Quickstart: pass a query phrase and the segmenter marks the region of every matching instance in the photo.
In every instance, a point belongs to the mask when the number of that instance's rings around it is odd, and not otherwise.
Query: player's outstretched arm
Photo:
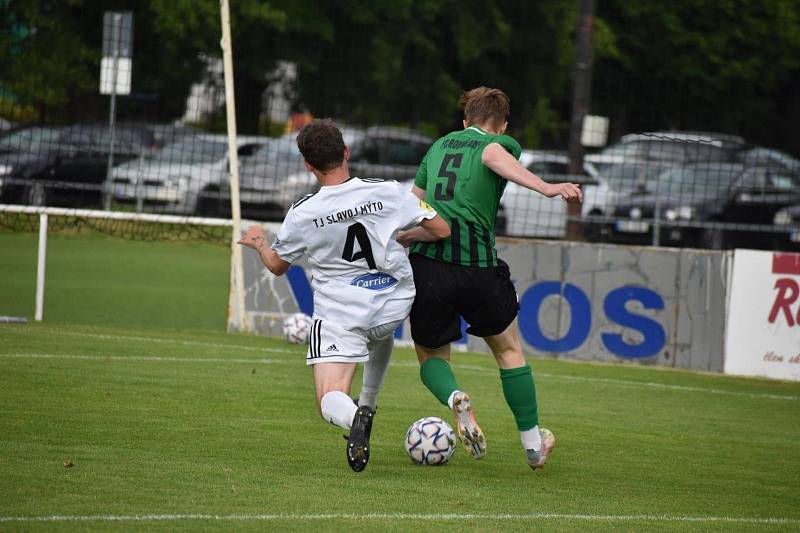
[[[580,186],[572,183],[559,183],[551,184],[544,181],[521,165],[518,160],[497,143],[490,143],[484,150],[482,154],[482,163],[500,176],[515,183],[549,197],[559,196],[564,200],[570,203],[581,203],[583,198]]]
[[[266,244],[266,234],[261,226],[255,225],[248,228],[242,239],[237,243],[253,249],[258,252],[263,263],[272,273],[279,276],[285,273],[292,264],[281,259],[275,251]]]

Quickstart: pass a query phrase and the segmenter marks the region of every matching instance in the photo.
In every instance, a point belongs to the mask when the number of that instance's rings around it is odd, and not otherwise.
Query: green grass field
[[[558,443],[546,469],[534,473],[527,467],[493,361],[485,355],[456,353],[453,365],[464,389],[470,392],[488,443],[488,457],[477,462],[460,449],[444,467],[418,467],[405,456],[402,437],[412,421],[427,415],[450,417],[420,382],[412,350],[397,348],[376,417],[369,467],[358,475],[347,467],[342,432],[318,418],[303,348],[254,336],[223,333],[227,283],[227,250],[186,244],[146,244],[89,236],[53,238],[51,299],[45,324],[0,325],[0,530],[76,529],[83,530],[385,530],[625,530],[632,531],[799,530],[800,522],[800,384],[744,379],[624,365],[581,364],[545,359],[534,359],[543,425],[553,429]],[[29,313],[16,299],[32,290],[32,281],[16,279],[31,267],[23,234],[0,234],[0,314]],[[148,291],[146,273],[160,258],[175,267],[153,282],[161,288]],[[98,263],[69,271],[69,261],[79,261],[80,247]],[[121,266],[126,276],[102,275],[110,260]],[[101,305],[106,297],[126,306],[117,317],[115,307]],[[152,298],[158,299],[166,309],[153,310]]]

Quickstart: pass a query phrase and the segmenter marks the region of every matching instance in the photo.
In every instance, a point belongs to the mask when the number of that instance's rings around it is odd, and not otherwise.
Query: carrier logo
[[[376,273],[364,274],[352,280],[351,285],[375,291],[380,291],[388,289],[398,283],[398,280],[389,274],[380,272]]]

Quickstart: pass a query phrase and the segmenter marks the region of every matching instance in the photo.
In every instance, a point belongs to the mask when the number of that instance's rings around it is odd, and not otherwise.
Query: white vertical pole
[[[35,320],[39,322],[43,321],[44,292],[45,288],[45,277],[46,255],[48,227],[48,215],[45,213],[40,213],[40,220],[38,250],[37,280],[35,314]]]
[[[230,25],[229,0],[220,0],[222,35],[222,41],[226,105],[227,127],[229,150],[229,161],[232,225],[232,261],[230,295],[230,305],[228,321],[228,330],[237,329],[241,331],[249,330],[245,309],[244,279],[243,272],[241,246],[236,243],[241,237],[241,220],[239,190],[238,159],[236,140],[236,127],[233,74],[232,43]],[[235,320],[230,320],[232,313]]]

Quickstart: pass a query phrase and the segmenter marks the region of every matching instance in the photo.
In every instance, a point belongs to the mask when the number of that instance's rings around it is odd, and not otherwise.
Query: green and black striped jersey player
[[[499,202],[508,180],[550,197],[559,196],[567,202],[582,201],[581,190],[573,183],[548,184],[523,167],[518,160],[522,149],[514,139],[504,134],[509,114],[509,98],[500,90],[481,87],[464,93],[461,100],[464,110],[464,129],[439,138],[428,151],[417,173],[412,192],[432,206],[452,227],[450,237],[438,242],[421,227],[397,234],[398,241],[410,247],[410,259],[417,293],[410,315],[412,336],[418,356],[422,381],[438,400],[454,412],[457,434],[472,457],[481,458],[486,454],[486,440],[475,419],[470,396],[460,389],[450,366],[450,343],[462,337],[461,321],[468,323],[467,333],[484,338],[498,362],[504,396],[515,418],[528,463],[532,469],[543,467],[556,442],[552,432],[539,426],[538,409],[532,371],[523,354],[516,324],[518,300],[508,267],[496,254],[494,230]]]
[[[466,266],[483,267],[497,266],[494,231],[499,203],[507,181],[483,164],[482,157],[485,148],[493,143],[498,144],[517,160],[521,154],[521,146],[511,136],[491,134],[474,124],[462,130],[451,133],[437,140],[428,151],[419,168],[414,181],[418,194],[424,191],[423,199],[435,208],[440,215],[450,223],[451,237],[431,243],[419,242],[411,245],[409,253],[417,253],[432,259]]]

